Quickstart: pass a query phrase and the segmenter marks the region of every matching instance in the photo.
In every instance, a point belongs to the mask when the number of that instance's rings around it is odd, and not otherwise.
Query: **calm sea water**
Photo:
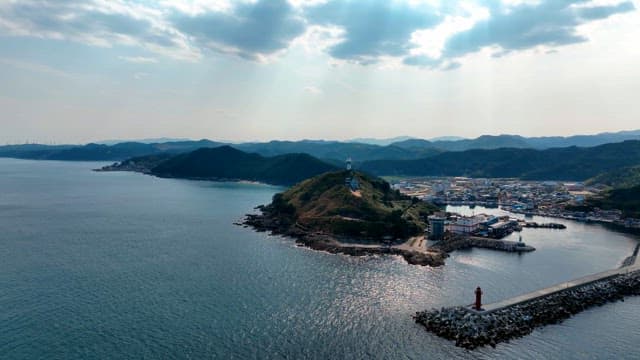
[[[266,203],[280,188],[261,185],[160,179],[132,173],[96,173],[89,170],[103,164],[0,159],[0,359],[131,359],[284,358],[351,359],[366,358],[405,359],[542,358],[635,358],[640,337],[640,297],[586,311],[559,325],[545,327],[524,338],[472,353],[434,336],[412,322],[411,314],[426,308],[472,303],[475,286],[481,285],[489,302],[617,266],[633,249],[638,239],[600,226],[564,221],[568,230],[524,229],[523,240],[539,249],[534,253],[519,255],[480,250],[455,252],[443,268],[414,267],[395,257],[355,258],[312,251],[295,246],[291,240],[268,236],[232,224],[258,204]]]

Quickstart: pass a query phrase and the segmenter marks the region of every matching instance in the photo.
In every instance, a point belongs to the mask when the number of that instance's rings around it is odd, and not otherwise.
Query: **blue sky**
[[[561,135],[640,128],[640,108],[636,104],[640,86],[640,47],[636,45],[640,36],[640,0],[487,0],[467,1],[423,0],[256,0],[250,1],[200,0],[119,1],[115,0],[20,0],[0,3],[0,143],[43,142],[47,143],[84,142],[113,138],[128,139],[167,136],[241,141],[276,139],[382,137],[405,135],[426,138],[445,135],[473,137],[483,134]]]

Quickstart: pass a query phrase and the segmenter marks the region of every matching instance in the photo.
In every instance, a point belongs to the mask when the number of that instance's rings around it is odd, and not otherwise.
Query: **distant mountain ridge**
[[[408,176],[461,176],[499,178],[510,177],[537,180],[585,180],[605,172],[630,166],[640,165],[640,140],[629,140],[624,142],[607,144],[594,147],[576,147],[554,148],[543,150],[511,148],[469,150],[458,152],[446,152],[427,158],[415,160],[380,160],[364,162],[360,165],[360,169],[379,176],[387,175]]]
[[[102,144],[72,145],[61,145],[53,146],[33,144],[0,146],[0,157],[10,157],[28,159],[55,160],[109,161],[119,161],[133,157],[166,153],[173,154],[189,152],[201,148],[208,148],[228,145],[246,152],[258,153],[263,156],[272,156],[293,153],[305,153],[335,164],[341,163],[350,156],[356,163],[377,160],[414,160],[426,158],[447,152],[480,149],[498,149],[502,148],[535,149],[540,150],[573,146],[591,147],[609,143],[617,143],[628,140],[640,140],[640,130],[591,135],[579,135],[567,137],[535,137],[529,138],[516,135],[484,135],[474,139],[429,140],[406,137],[391,139],[380,139],[382,145],[359,142],[348,142],[321,140],[277,141],[231,144],[203,139],[198,141],[173,141],[153,143],[133,142],[126,142],[109,145]],[[388,144],[388,140],[401,140]],[[376,139],[357,139],[363,141]]]
[[[213,147],[223,145],[223,144],[207,140],[194,141],[157,143],[150,144],[135,142],[126,142],[113,145],[98,144],[92,143],[80,146],[68,145],[49,146],[33,144],[0,146],[0,157],[8,157],[25,159],[46,160],[89,161],[118,161],[134,157],[165,153],[178,153],[191,151],[205,147]]]
[[[290,153],[305,153],[321,159],[330,159],[344,161],[348,156],[358,161],[363,161],[381,159],[414,159],[426,157],[440,152],[436,149],[430,148],[412,149],[407,149],[392,145],[388,146],[384,146],[359,143],[346,143],[334,141],[314,140],[302,140],[300,141],[272,141],[265,143],[254,143],[232,144],[233,147],[246,152],[252,152],[260,154],[264,156],[272,156]]]
[[[543,149],[574,146],[585,147],[590,147],[629,140],[640,140],[640,130],[633,130],[631,131],[623,131],[611,133],[603,133],[592,135],[578,135],[566,137],[555,136],[547,137],[525,137],[518,135],[483,135],[474,139],[446,140],[438,140],[408,139],[403,141],[392,143],[391,146],[396,146],[404,148],[429,147],[445,151],[462,151],[474,149],[522,148]]]
[[[375,160],[354,164],[357,169],[379,176],[459,176],[497,178],[517,178],[535,180],[564,180],[583,181],[603,173],[610,172],[614,174],[628,167],[640,166],[640,140],[630,140],[620,143],[615,143],[586,148],[578,147],[555,148],[543,150],[511,148],[489,149],[479,149],[456,152],[445,152],[418,159],[408,160]],[[320,172],[343,167],[343,163],[330,164],[307,154],[301,153],[267,156],[241,151],[229,145],[213,148],[201,148],[191,152],[179,154],[164,153],[132,158],[110,167],[110,170],[132,170],[167,177],[219,179],[236,179],[253,180],[281,184],[289,184]],[[623,171],[617,178],[626,176]]]

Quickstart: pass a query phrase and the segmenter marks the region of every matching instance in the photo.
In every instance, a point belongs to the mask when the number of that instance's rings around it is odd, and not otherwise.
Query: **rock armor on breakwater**
[[[584,310],[594,306],[600,306],[606,303],[621,300],[626,296],[635,295],[640,295],[640,270],[636,270],[627,274],[623,273],[604,279],[554,293],[493,311],[477,312],[460,306],[417,312],[414,318],[417,323],[421,324],[429,331],[441,337],[455,341],[456,346],[471,349],[488,345],[493,346],[499,343],[524,336],[532,332],[535,328],[558,323]]]

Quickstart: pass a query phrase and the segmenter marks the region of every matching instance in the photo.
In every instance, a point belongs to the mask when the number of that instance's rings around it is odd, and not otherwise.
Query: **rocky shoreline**
[[[471,349],[489,345],[494,347],[499,343],[524,336],[530,333],[536,328],[551,324],[559,323],[575,314],[594,306],[600,306],[613,301],[624,300],[624,296],[640,295],[640,269],[633,272],[620,274],[580,286],[556,292],[545,296],[490,312],[477,312],[461,306],[417,312],[414,317],[416,322],[424,326],[428,331],[446,339],[455,341],[456,346]]]
[[[536,248],[517,242],[486,238],[452,235],[445,240],[428,247],[428,251],[416,251],[389,244],[371,243],[371,245],[349,245],[354,239],[339,239],[330,234],[310,231],[300,224],[291,224],[274,216],[263,206],[258,206],[259,214],[247,214],[245,218],[239,225],[250,227],[260,232],[268,232],[275,235],[281,235],[293,238],[297,244],[316,250],[328,252],[334,254],[343,254],[353,256],[380,255],[393,255],[402,256],[409,264],[416,265],[437,267],[445,264],[445,259],[449,257],[449,253],[458,250],[472,248],[481,248],[507,252],[515,252],[520,253],[534,251]]]
[[[295,239],[296,243],[310,248],[315,250],[324,251],[334,254],[343,254],[353,256],[382,255],[395,255],[402,256],[408,264],[435,267],[444,265],[445,261],[448,256],[447,252],[436,251],[428,253],[402,249],[386,245],[358,246],[353,246],[339,242],[334,236],[328,234],[317,232],[308,232],[300,226],[291,225],[282,223],[279,219],[275,219],[263,213],[264,214],[248,214],[241,224],[262,232],[269,232],[270,234],[287,236]]]

